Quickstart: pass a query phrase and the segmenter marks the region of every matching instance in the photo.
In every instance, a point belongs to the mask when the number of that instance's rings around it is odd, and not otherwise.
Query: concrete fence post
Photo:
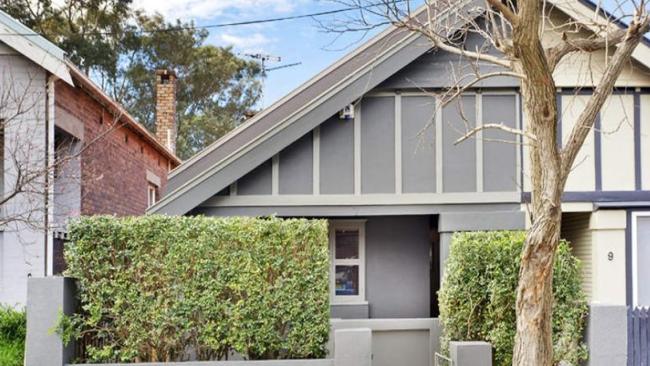
[[[74,354],[74,343],[64,347],[62,340],[54,331],[60,313],[68,315],[73,314],[76,307],[76,287],[73,279],[60,277],[48,277],[44,278],[28,278],[27,317],[27,327],[25,361],[25,366],[62,366],[72,361]]]
[[[357,328],[355,329],[339,329],[334,331],[334,356],[335,366],[372,366],[372,331],[368,328]]]
[[[490,343],[477,341],[471,342],[449,342],[450,354],[452,361],[452,365],[457,366],[492,366],[492,347]]]
[[[628,340],[628,332],[627,307],[624,305],[609,305],[591,304],[590,309],[587,327],[586,338],[589,350],[588,366],[624,365],[627,363]]]

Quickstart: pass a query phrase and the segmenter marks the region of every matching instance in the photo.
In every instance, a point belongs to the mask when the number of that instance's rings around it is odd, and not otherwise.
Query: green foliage
[[[26,316],[24,311],[20,311],[4,306],[0,306],[0,365],[7,366],[23,366],[26,330]]]
[[[449,341],[454,340],[483,340],[491,343],[494,348],[494,365],[499,366],[511,365],[516,327],[515,303],[521,252],[525,239],[525,232],[499,231],[495,232],[476,232],[458,233],[453,236],[444,283],[439,293],[440,317],[444,329],[442,341],[443,349],[447,350]],[[555,257],[553,280],[554,301],[553,306],[553,338],[555,363],[562,361],[575,366],[587,357],[586,347],[582,340],[582,334],[588,309],[586,299],[581,287],[581,276],[578,259],[571,254],[569,244],[565,241],[561,241]]]
[[[60,327],[68,335],[90,334],[94,340],[87,350],[89,362],[169,361],[183,359],[191,348],[201,360],[222,359],[232,350],[252,359],[324,357],[329,330],[328,258],[327,225],[325,220],[262,218],[221,218],[153,216],[126,218],[100,216],[77,219],[69,227],[72,244],[68,246],[65,255],[69,268],[67,274],[78,279],[83,313],[65,321]]]
[[[152,14],[133,7],[132,0],[64,0],[54,2],[50,0],[0,0],[0,8],[63,49],[69,58],[102,87],[110,95],[125,106],[137,120],[151,130],[155,130],[155,70],[161,68],[173,69],[177,75],[177,116],[178,130],[177,153],[181,159],[187,159],[220,137],[242,120],[245,113],[252,110],[261,96],[263,71],[258,63],[241,59],[228,47],[218,47],[204,44],[209,34],[206,30],[195,28],[192,22],[170,21],[159,14]]]

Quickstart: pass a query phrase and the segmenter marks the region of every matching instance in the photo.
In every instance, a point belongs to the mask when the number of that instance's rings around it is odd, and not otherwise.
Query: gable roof
[[[61,49],[43,37],[21,23],[0,9],[0,40],[24,56],[67,83],[73,85],[72,79],[65,61],[65,52]]]
[[[168,183],[168,193],[148,212],[177,215],[185,214],[274,155],[337,112],[431,49],[430,42],[420,35],[400,28],[390,27],[385,30],[254,117],[244,123],[171,172]],[[452,16],[459,13],[480,15],[484,1],[474,0],[463,0],[455,3],[453,7],[439,10],[434,26],[454,24],[462,26],[459,19]],[[593,8],[587,0],[548,0],[560,10],[580,21],[593,21]],[[650,47],[643,42],[632,56],[646,67],[650,68]],[[417,15],[422,15],[423,6]],[[607,15],[600,13],[602,19]]]

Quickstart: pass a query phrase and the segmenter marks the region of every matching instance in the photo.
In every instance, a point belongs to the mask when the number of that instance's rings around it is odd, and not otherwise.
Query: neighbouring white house
[[[0,304],[19,306],[26,304],[27,278],[55,275],[64,269],[63,251],[66,237],[66,222],[71,217],[97,214],[140,215],[163,195],[167,182],[167,172],[181,163],[174,153],[174,145],[168,136],[175,136],[175,113],[158,116],[157,124],[164,126],[156,136],[145,129],[66,58],[63,51],[0,10],[0,169],[0,273]],[[157,102],[175,110],[175,77],[173,72],[159,71],[157,75],[157,93],[164,97]]]

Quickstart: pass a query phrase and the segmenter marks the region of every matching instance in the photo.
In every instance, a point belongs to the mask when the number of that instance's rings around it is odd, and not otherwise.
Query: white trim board
[[[255,206],[344,206],[367,205],[416,205],[439,204],[463,204],[520,203],[521,196],[519,192],[455,192],[453,193],[429,193],[389,194],[341,195],[330,194],[317,196],[311,195],[275,195],[215,196],[203,203],[201,207],[232,207]]]
[[[632,212],[631,219],[631,233],[632,249],[631,253],[632,267],[632,306],[639,306],[638,299],[638,293],[637,289],[639,284],[637,258],[638,254],[638,250],[637,221],[639,217],[650,217],[650,211],[639,211],[635,212]],[[644,304],[642,305],[646,306],[649,304]]]

